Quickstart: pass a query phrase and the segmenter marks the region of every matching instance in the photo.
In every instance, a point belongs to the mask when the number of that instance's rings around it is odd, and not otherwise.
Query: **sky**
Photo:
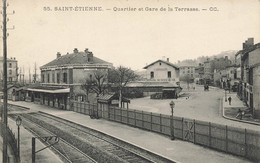
[[[9,30],[8,45],[8,58],[15,57],[18,61],[19,65],[27,74],[30,66],[32,71],[35,61],[39,67],[56,58],[56,53],[59,52],[63,55],[72,52],[74,48],[78,48],[79,52],[87,48],[97,57],[112,63],[116,66],[122,65],[137,70],[141,70],[144,66],[164,57],[169,58],[172,63],[186,59],[194,59],[200,56],[209,56],[217,54],[223,51],[236,50],[241,50],[243,42],[250,37],[254,37],[255,43],[260,42],[260,0],[199,0],[195,1],[187,0],[144,0],[140,1],[136,0],[6,0],[9,4],[8,9],[8,14],[15,10],[15,15],[8,15],[8,28],[15,26],[15,30]],[[103,11],[55,11],[55,7],[97,7],[101,7]],[[199,11],[175,11],[175,7],[182,8],[198,8]],[[114,11],[115,8],[125,8],[127,7],[136,8],[136,11]],[[146,9],[153,10],[150,8],[156,8],[160,11],[146,11]],[[216,7],[217,11],[210,11],[210,7]],[[174,11],[168,11],[169,6]],[[0,50],[2,51],[2,42],[1,40]],[[45,11],[49,7],[52,11]],[[166,11],[161,11],[161,9],[166,9]]]

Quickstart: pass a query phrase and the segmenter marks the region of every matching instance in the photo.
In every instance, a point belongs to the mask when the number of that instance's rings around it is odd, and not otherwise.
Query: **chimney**
[[[246,49],[246,45],[247,44],[243,43],[243,50]]]
[[[76,53],[78,53],[78,49],[76,48],[74,48],[73,52]]]
[[[248,38],[247,43],[248,46],[253,46],[254,44],[254,38]]]
[[[16,60],[15,56],[14,59],[15,60]]]
[[[169,62],[169,58],[167,58],[167,62]]]
[[[228,56],[225,56],[225,60],[228,60]]]
[[[88,51],[87,55],[88,59],[88,62],[93,62],[93,53]]]
[[[61,57],[61,53],[59,52],[57,52],[57,58]]]

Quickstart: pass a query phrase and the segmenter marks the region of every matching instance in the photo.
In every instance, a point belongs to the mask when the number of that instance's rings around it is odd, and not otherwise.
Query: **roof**
[[[99,102],[108,102],[112,100],[117,99],[119,98],[118,94],[114,93],[110,93],[108,94],[104,94],[99,96],[98,99]],[[125,102],[130,103],[130,100],[123,97],[122,98],[122,102]]]
[[[196,63],[192,62],[181,62],[183,63],[179,63],[178,66],[179,67],[197,67],[198,65]]]
[[[38,88],[40,89],[34,88],[27,88],[28,91],[40,92],[51,93],[70,93],[70,88],[62,88],[56,89],[58,88],[54,89],[48,89],[48,87],[46,88]]]
[[[241,50],[242,55],[242,59],[243,58],[249,54],[247,53],[249,53],[259,48],[260,48],[260,43],[258,43],[254,45],[247,48],[243,50]]]
[[[62,66],[77,65],[94,64],[104,64],[102,65],[112,64],[110,63],[105,61],[94,56],[93,57],[93,61],[89,62],[88,59],[88,54],[92,54],[93,53],[88,51],[86,52],[79,52],[63,55],[46,64],[40,67],[43,68],[57,66]]]
[[[98,100],[107,101],[111,99],[115,94],[116,93],[111,93],[113,94],[108,94],[100,95],[98,98]]]
[[[70,88],[59,87],[55,86],[57,87],[51,86],[46,86],[36,85],[32,85],[28,87],[27,90],[32,91],[38,92],[53,93],[70,93]]]
[[[11,57],[11,59],[9,58],[5,59],[8,61],[6,62],[17,62],[17,60],[16,59]],[[0,56],[0,60],[3,60],[3,58],[4,57]]]
[[[147,81],[143,82],[135,82],[127,83],[126,87],[166,87],[168,88],[179,87],[177,84],[169,82],[156,82]]]
[[[155,64],[156,63],[161,62],[166,64],[176,69],[179,69],[179,67],[167,61],[162,60],[158,60],[144,67],[144,69],[146,69],[151,66]]]

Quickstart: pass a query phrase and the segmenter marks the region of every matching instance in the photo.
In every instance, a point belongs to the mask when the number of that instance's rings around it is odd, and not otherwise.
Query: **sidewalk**
[[[23,102],[10,102],[8,103],[22,106],[27,107],[31,109],[31,111],[40,111],[48,113],[59,117],[94,129],[125,141],[158,154],[178,162],[185,162],[189,163],[191,162],[198,163],[207,161],[212,163],[219,162],[231,163],[236,162],[236,163],[243,162],[251,162],[243,158],[209,149],[195,144],[179,140],[171,141],[169,137],[168,137],[151,132],[142,130],[140,129],[117,123],[101,119],[90,119],[90,117],[85,115],[70,111],[59,110],[45,106],[31,103]]]
[[[238,121],[242,122],[256,125],[260,125],[260,119],[253,119],[251,116],[247,115],[243,116],[241,120],[237,118],[236,117],[238,113],[238,110],[241,109],[241,111],[244,111],[248,109],[248,107],[244,105],[242,101],[238,98],[236,93],[227,93],[227,97],[224,96],[222,100],[223,104],[223,117],[231,120]],[[229,103],[228,98],[230,97],[232,98],[231,103],[231,105],[229,105]],[[225,101],[226,99],[224,98],[227,98],[227,101]]]
[[[32,157],[32,137],[34,136],[21,125],[20,130],[20,151],[21,163],[31,163]],[[36,154],[36,162],[39,163],[62,163],[62,162],[58,156],[53,153],[50,149],[46,149]],[[8,125],[13,132],[14,130],[16,137],[17,135],[17,129],[16,122],[9,118],[8,121]],[[36,151],[45,147],[40,141],[36,139]]]

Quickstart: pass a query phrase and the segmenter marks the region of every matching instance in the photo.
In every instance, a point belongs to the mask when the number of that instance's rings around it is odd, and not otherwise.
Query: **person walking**
[[[228,98],[229,104],[230,106],[231,104],[231,102],[232,98],[230,97]]]

